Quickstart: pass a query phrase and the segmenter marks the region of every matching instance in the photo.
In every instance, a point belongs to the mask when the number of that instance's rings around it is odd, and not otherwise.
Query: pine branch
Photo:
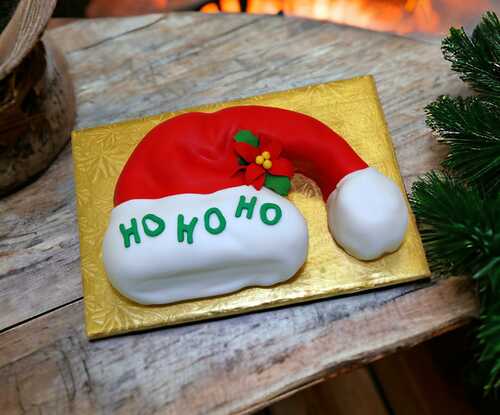
[[[500,192],[486,199],[483,193],[473,187],[467,187],[464,183],[447,175],[430,172],[413,185],[411,203],[420,225],[421,233],[432,268],[439,273],[451,275],[463,274],[470,275],[477,281],[481,306],[481,323],[478,329],[477,338],[479,372],[485,373],[487,377],[484,388],[486,392],[500,389],[500,217]]]
[[[444,58],[451,62],[454,70],[480,94],[475,97],[461,98],[441,97],[426,107],[428,125],[440,136],[439,141],[449,145],[449,156],[442,162],[449,174],[429,173],[414,184],[411,202],[416,215],[431,266],[435,272],[450,275],[464,274],[470,276],[477,282],[480,304],[480,323],[476,333],[477,360],[473,373],[482,384],[485,392],[500,392],[500,22],[494,13],[490,12],[485,14],[470,38],[463,29],[452,28],[448,37],[443,40],[442,47]]]
[[[442,96],[426,107],[427,118],[426,123],[440,136],[439,141],[450,146],[448,157],[443,161],[443,166],[454,171],[458,176],[472,184],[477,184],[493,194],[500,191],[500,106],[490,101],[486,101],[479,97],[457,98]]]
[[[481,21],[475,29],[471,37],[466,34],[463,28],[459,29],[451,28],[449,36],[443,40],[442,49],[445,59],[451,62],[453,70],[459,73],[462,80],[469,83],[476,91],[486,94],[494,99],[500,99],[500,23],[497,16],[492,12],[487,12],[483,17]]]
[[[411,201],[412,206],[421,226],[421,235],[427,249],[428,257],[435,271],[445,274],[471,274],[478,278],[488,273],[490,264],[493,259],[500,260],[500,194],[489,200],[483,199],[481,193],[446,175],[431,172],[418,181],[413,185]]]
[[[477,333],[479,355],[478,362],[480,366],[480,370],[487,374],[488,380],[485,386],[485,392],[488,393],[496,390],[500,390],[500,304],[497,296],[497,302],[489,305],[483,309],[481,317],[481,324]]]

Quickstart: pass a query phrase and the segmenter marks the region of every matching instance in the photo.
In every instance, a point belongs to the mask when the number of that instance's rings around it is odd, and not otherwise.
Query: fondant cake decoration
[[[265,186],[281,195],[286,196],[291,188],[291,179],[294,172],[292,163],[281,156],[282,150],[282,146],[279,141],[264,137],[260,140],[249,131],[242,130],[237,133],[233,145],[236,152],[240,157],[240,165],[238,171],[244,170],[246,184],[254,186],[258,190]]]
[[[125,296],[141,304],[162,304],[229,293],[250,286],[269,286],[286,280],[295,275],[306,260],[308,241],[307,226],[300,212],[286,198],[294,172],[299,172],[313,179],[321,189],[326,205],[330,232],[335,240],[351,255],[362,260],[371,260],[398,249],[403,241],[408,221],[407,207],[399,188],[389,179],[365,163],[340,136],[318,120],[296,112],[275,108],[255,106],[229,108],[213,113],[191,112],[169,119],[152,129],[137,146],[124,167],[115,189],[115,203],[103,244],[103,260],[108,277],[113,286]]]

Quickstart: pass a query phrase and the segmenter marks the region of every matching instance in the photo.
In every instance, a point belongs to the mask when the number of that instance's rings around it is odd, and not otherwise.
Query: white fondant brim
[[[108,279],[115,288],[125,296],[141,304],[165,304],[185,300],[226,294],[250,286],[268,286],[287,280],[299,270],[306,258],[308,241],[307,228],[304,218],[290,201],[265,188],[259,191],[249,186],[239,186],[204,195],[198,194],[182,194],[154,200],[144,199],[129,200],[113,209],[103,244],[103,259]],[[139,228],[141,228],[141,219],[147,214],[153,214],[165,220],[165,231],[158,236],[149,237],[140,229],[141,242],[137,245],[133,240],[129,249],[124,246],[123,237],[119,230],[120,223],[129,228],[132,218],[136,218]],[[217,235],[209,234],[204,227],[203,216],[207,209],[214,207],[220,209],[227,222],[225,231]],[[177,217],[180,213],[184,216],[187,224],[194,217],[198,217],[192,244],[177,241]],[[263,203],[275,203],[282,209],[282,218],[276,225],[269,225],[262,222],[259,216],[259,210]],[[257,196],[257,202],[251,220],[244,215],[235,218],[235,211],[241,195],[248,200]]]

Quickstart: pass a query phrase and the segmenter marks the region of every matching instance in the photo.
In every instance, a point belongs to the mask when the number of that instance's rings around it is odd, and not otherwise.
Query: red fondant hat
[[[319,186],[326,201],[341,179],[350,173],[366,168],[366,164],[339,135],[318,120],[296,112],[276,108],[256,106],[231,107],[214,113],[189,113],[175,117],[160,124],[151,130],[139,144],[127,162],[116,185],[114,201],[116,205],[134,199],[156,199],[172,195],[189,193],[207,194],[228,188],[252,183],[257,189],[267,182],[266,176],[292,177],[293,171],[289,162],[293,164],[294,170],[312,178]],[[247,142],[236,144],[235,137],[242,132],[249,133],[258,139],[257,146],[250,146]],[[263,154],[270,160],[258,157]]]

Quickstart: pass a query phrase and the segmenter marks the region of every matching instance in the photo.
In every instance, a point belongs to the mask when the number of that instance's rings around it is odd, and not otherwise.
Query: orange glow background
[[[304,17],[322,20],[329,20],[336,23],[350,25],[373,30],[393,32],[399,34],[412,34],[442,35],[452,26],[460,26],[471,27],[479,21],[479,16],[486,10],[500,11],[500,0],[247,0],[246,10],[242,10],[240,0],[221,0],[203,4],[204,0],[92,0],[87,8],[86,13],[88,17],[133,15],[176,10],[192,10],[201,7],[201,11],[207,13],[230,13],[245,12],[255,14],[276,14],[281,12],[286,15]]]

